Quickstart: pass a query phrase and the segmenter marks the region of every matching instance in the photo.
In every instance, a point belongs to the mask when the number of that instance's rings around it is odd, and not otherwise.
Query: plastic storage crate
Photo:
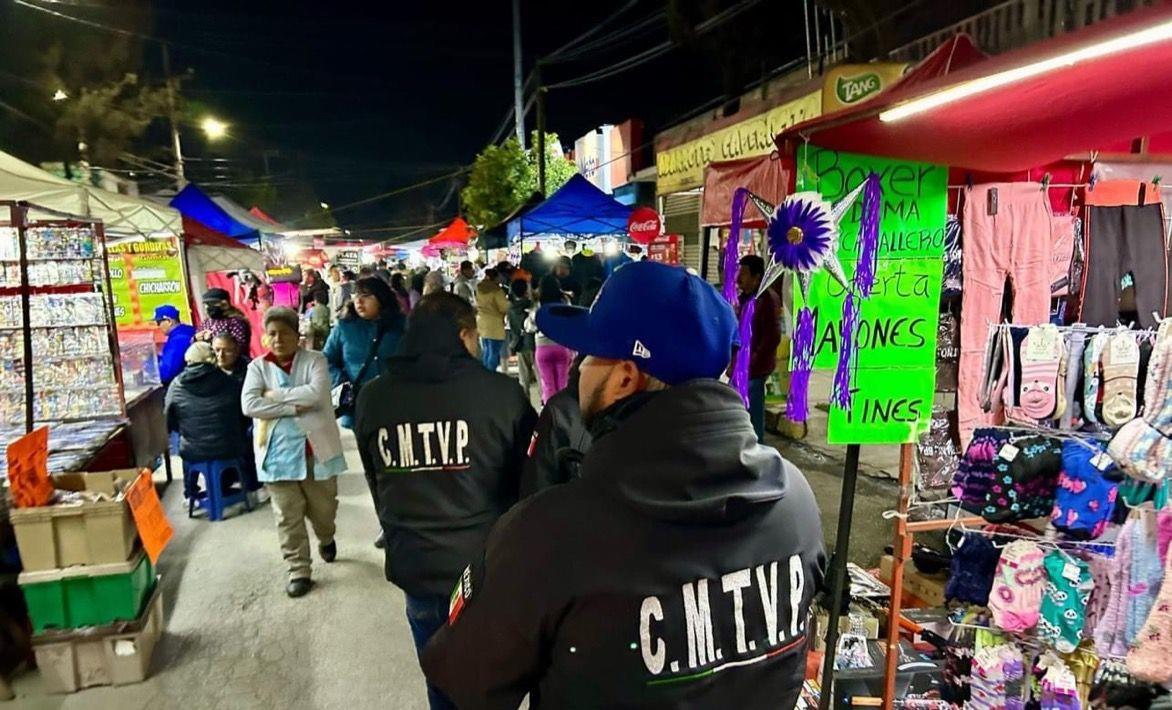
[[[116,621],[134,620],[138,617],[154,582],[154,572],[150,560],[140,551],[130,561],[110,564],[74,567],[57,570],[21,573],[18,580],[24,594],[34,631],[39,633],[48,629],[65,629],[106,624]]]
[[[152,653],[164,629],[164,612],[162,598],[157,581],[155,591],[140,617],[132,622],[122,622],[106,627],[91,627],[80,631],[62,632],[49,632],[34,637],[33,644],[37,662],[47,693],[71,693],[81,689],[98,686],[125,685],[143,681],[148,677]]]
[[[131,555],[138,535],[129,506],[125,500],[102,500],[69,505],[59,505],[11,509],[10,514],[25,571],[53,570],[79,565],[95,565],[125,562]],[[130,471],[96,473],[62,474],[53,477],[55,487],[67,490],[112,494],[119,480],[129,480]]]

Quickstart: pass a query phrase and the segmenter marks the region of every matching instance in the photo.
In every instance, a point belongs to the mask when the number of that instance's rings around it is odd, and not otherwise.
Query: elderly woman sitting
[[[165,400],[165,414],[168,430],[179,434],[179,453],[185,463],[238,459],[241,469],[248,468],[246,460],[250,455],[247,437],[248,421],[240,412],[241,381],[226,374],[217,366],[212,346],[205,342],[196,342],[189,346],[185,354],[185,367],[168,387]],[[187,477],[185,471],[184,482],[185,496],[189,498],[199,495],[197,479]],[[242,478],[248,478],[248,471],[238,469],[237,474]],[[235,482],[235,478],[224,478],[225,487]]]
[[[305,522],[308,517],[319,543],[319,553],[327,564],[336,558],[335,521],[338,503],[336,478],[346,467],[330,395],[331,384],[326,358],[320,353],[299,347],[299,315],[289,308],[273,307],[264,314],[264,331],[270,352],[248,364],[241,401],[243,413],[257,420],[254,427],[254,450],[259,479],[267,485],[273,503],[281,549],[288,568],[287,594],[291,597],[303,596],[312,588],[310,548]]]

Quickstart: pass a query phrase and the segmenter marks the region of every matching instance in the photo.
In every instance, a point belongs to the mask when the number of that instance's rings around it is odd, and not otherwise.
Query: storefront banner
[[[117,328],[155,328],[153,318],[156,307],[170,304],[179,310],[182,323],[192,323],[187,284],[178,238],[125,243],[111,246],[107,249],[107,255]]]
[[[783,104],[755,117],[735,124],[656,154],[657,176],[657,192],[661,195],[701,187],[704,182],[704,169],[710,163],[772,153],[775,148],[774,137],[784,129],[820,115],[822,100],[822,91],[816,91],[793,101]]]
[[[852,106],[874,97],[891,86],[901,78],[909,65],[905,63],[874,63],[872,64],[853,64],[837,66],[826,73],[822,95],[822,113],[828,113]]]
[[[362,251],[355,249],[344,249],[342,250],[337,250],[334,255],[332,261],[343,269],[356,271],[362,266]]]
[[[875,285],[870,297],[861,301],[855,360],[853,408],[849,414],[832,407],[828,431],[828,443],[913,443],[930,423],[935,377],[936,336],[942,280],[943,247],[947,206],[947,169],[942,166],[887,160],[808,147],[798,151],[797,190],[816,190],[833,203],[849,193],[873,171],[880,175],[883,195],[880,217],[880,240]],[[841,316],[846,289],[821,270],[812,279],[808,304],[816,312],[815,370],[834,370],[841,344]],[[858,258],[857,243],[862,209],[861,200],[847,211],[840,224],[840,258],[849,281],[853,275]],[[795,294],[795,308],[802,306],[801,292]]]

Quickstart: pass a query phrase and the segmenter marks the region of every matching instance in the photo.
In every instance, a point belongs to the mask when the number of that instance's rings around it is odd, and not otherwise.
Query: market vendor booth
[[[1172,681],[1165,660],[1172,652],[1161,609],[1172,602],[1172,582],[1164,584],[1167,557],[1153,532],[1170,516],[1164,472],[1172,468],[1168,356],[1172,325],[1164,325],[1172,289],[1160,178],[1172,165],[1167,145],[1172,49],[1172,9],[1163,4],[990,59],[938,51],[884,94],[780,133],[778,147],[794,173],[794,186],[779,204],[738,190],[732,213],[733,237],[744,214],[765,219],[765,239],[776,270],[795,272],[793,378],[787,406],[789,416],[802,420],[818,396],[829,400],[828,442],[846,446],[842,506],[837,535],[832,597],[842,599],[854,484],[861,444],[899,444],[901,497],[894,511],[896,550],[886,566],[890,583],[886,644],[873,640],[862,607],[852,606],[840,636],[839,604],[830,602],[821,707],[880,695],[886,708],[915,697],[920,688],[912,666],[937,679],[946,703],[1029,700],[1089,707],[1093,678],[1107,676],[1141,684]],[[913,534],[947,529],[951,571],[935,590],[954,610],[902,612],[906,579],[919,596],[934,596],[922,572],[911,568]],[[1111,588],[1104,579],[1150,552],[1154,561],[1139,596]],[[835,373],[829,393],[813,393],[808,383],[818,369]],[[1120,603],[1131,621],[1120,626],[1095,611]],[[911,642],[933,637],[940,647],[924,656]]]

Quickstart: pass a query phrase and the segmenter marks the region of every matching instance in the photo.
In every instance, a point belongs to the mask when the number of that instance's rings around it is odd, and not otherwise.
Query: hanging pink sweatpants
[[[975,427],[993,423],[992,415],[984,413],[979,404],[985,346],[991,324],[1000,322],[1007,278],[1013,290],[1012,322],[1021,325],[1044,324],[1049,318],[1051,289],[1052,212],[1046,194],[1039,183],[996,183],[976,186],[966,193],[963,216],[963,280],[961,322],[961,347],[958,383],[958,415],[962,445],[966,447]],[[996,190],[996,214],[989,214],[991,190]]]

